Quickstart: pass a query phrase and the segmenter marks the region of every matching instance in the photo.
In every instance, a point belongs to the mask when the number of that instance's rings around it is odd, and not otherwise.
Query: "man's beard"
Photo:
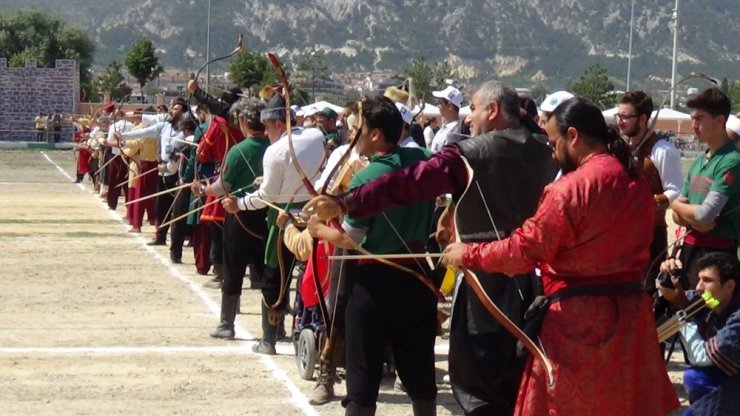
[[[558,160],[563,175],[564,175],[576,170],[578,166],[576,162],[574,161],[566,154],[564,160]]]

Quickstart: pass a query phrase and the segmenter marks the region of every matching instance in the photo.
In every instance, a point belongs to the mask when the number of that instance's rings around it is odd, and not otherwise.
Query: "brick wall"
[[[54,68],[37,68],[37,62],[33,59],[27,59],[23,68],[10,68],[6,58],[0,58],[0,141],[36,141],[36,135],[34,119],[39,112],[52,113],[56,110],[63,112],[65,116],[72,114],[76,111],[80,93],[79,76],[79,70],[76,61],[64,59],[56,60]],[[62,124],[61,141],[72,141],[73,129],[70,123],[66,121]],[[53,140],[53,131],[49,140]]]

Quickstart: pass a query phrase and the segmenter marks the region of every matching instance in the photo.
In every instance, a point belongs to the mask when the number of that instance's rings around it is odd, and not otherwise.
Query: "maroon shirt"
[[[459,147],[453,144],[442,148],[429,159],[384,175],[369,183],[359,186],[343,197],[344,201],[347,205],[349,215],[355,217],[365,217],[378,215],[390,207],[409,205],[434,198],[445,193],[459,194],[463,192],[468,183],[467,172]]]

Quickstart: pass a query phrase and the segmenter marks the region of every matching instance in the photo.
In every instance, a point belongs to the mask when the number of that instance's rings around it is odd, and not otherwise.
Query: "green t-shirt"
[[[681,192],[682,196],[688,197],[690,204],[701,205],[710,191],[714,191],[726,196],[728,200],[722,211],[716,220],[717,225],[708,234],[735,240],[740,239],[740,155],[733,142],[729,142],[720,148],[708,159],[704,156],[698,157],[689,170]]]
[[[402,253],[408,252],[404,243],[426,243],[432,227],[432,219],[434,207],[434,200],[430,199],[410,206],[396,207],[387,210],[379,216],[367,218],[360,218],[346,217],[344,221],[354,228],[368,230],[364,239],[359,243],[363,248],[375,254]],[[425,149],[415,148],[401,148],[397,146],[389,153],[372,157],[369,164],[363,169],[355,174],[350,184],[350,189],[371,181],[385,174],[405,167],[429,158],[430,152]]]
[[[232,147],[227,154],[224,164],[221,170],[221,180],[231,185],[230,189],[234,196],[242,196],[246,194],[247,190],[258,176],[262,176],[262,159],[265,152],[270,143],[266,137],[248,137]]]

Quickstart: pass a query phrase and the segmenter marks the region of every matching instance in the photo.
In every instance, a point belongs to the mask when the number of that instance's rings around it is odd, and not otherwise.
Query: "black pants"
[[[282,257],[282,264],[284,265],[285,281],[281,291],[281,273],[279,268],[270,267],[265,265],[264,272],[262,276],[262,287],[261,289],[263,297],[266,303],[271,306],[276,303],[282,292],[282,299],[280,303],[275,309],[280,310],[284,308],[288,303],[289,294],[292,278],[292,273],[295,263],[295,256],[281,243]]]
[[[519,385],[526,358],[516,356],[516,339],[504,329],[500,327],[495,331],[478,334],[471,334],[468,327],[468,297],[467,283],[463,282],[458,290],[453,309],[450,331],[449,362],[450,381],[455,399],[462,408],[466,415],[476,415],[509,416],[513,413]]]
[[[366,264],[357,266],[346,312],[346,346],[347,396],[343,403],[355,402],[364,407],[375,407],[382,375],[384,358],[387,347],[391,347],[397,372],[412,400],[434,400],[436,396],[434,343],[436,332],[436,298],[424,285],[405,272],[382,264]]]
[[[171,257],[179,259],[182,257],[182,250],[185,238],[188,235],[192,235],[192,225],[187,224],[187,218],[182,218],[182,219],[171,224],[171,240],[170,249]],[[171,217],[176,218],[182,216],[190,210],[190,202],[192,191],[188,188],[183,188],[176,193],[176,198],[174,199]]]
[[[226,214],[223,231],[223,283],[222,292],[226,295],[240,295],[242,291],[243,281],[248,264],[253,264],[259,277],[264,273],[264,257],[265,241],[267,234],[266,209],[255,211],[240,211],[235,214]],[[264,238],[259,239],[247,232],[237,220],[236,216],[251,231]]]
[[[211,239],[211,243],[209,255],[210,260],[212,264],[219,265],[223,265],[223,224],[218,222],[210,222]]]
[[[157,230],[155,239],[160,242],[166,242],[166,236],[169,230],[169,226],[159,228],[159,225],[169,221],[171,217],[170,207],[172,206],[176,191],[173,191],[157,196],[155,205],[156,215],[156,222]],[[178,175],[171,175],[169,176],[160,176],[159,178],[157,191],[160,192],[171,189],[175,187],[178,179]]]

